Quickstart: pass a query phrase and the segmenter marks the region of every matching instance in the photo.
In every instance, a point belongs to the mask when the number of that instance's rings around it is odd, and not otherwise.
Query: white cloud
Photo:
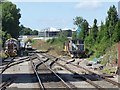
[[[80,2],[74,6],[76,7],[74,8],[97,8],[102,6],[101,2],[93,2],[95,1],[89,2],[91,1],[87,2],[83,1],[85,2]]]

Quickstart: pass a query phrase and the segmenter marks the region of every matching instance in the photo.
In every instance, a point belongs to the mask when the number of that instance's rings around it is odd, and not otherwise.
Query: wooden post
[[[120,76],[120,42],[118,42],[118,68],[117,72]]]

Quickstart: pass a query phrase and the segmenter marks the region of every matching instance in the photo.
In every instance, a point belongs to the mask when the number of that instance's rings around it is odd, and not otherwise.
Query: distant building
[[[120,19],[120,0],[118,3],[118,16]]]
[[[40,30],[38,34],[39,38],[41,38],[41,40],[45,40],[55,38],[57,38],[60,32],[65,33],[67,34],[65,35],[69,38],[72,38],[72,30],[67,28],[62,29],[58,29],[51,27],[49,28],[47,28]]]
[[[59,30],[55,28],[51,27],[49,28],[43,29],[39,31],[38,36],[41,37],[57,37],[58,34],[60,30]]]

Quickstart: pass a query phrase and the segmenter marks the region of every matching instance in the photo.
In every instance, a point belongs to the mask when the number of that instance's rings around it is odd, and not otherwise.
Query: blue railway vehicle
[[[63,47],[64,45],[63,50],[67,55],[68,55],[72,57],[76,57],[80,58],[85,56],[85,41],[81,39],[74,39],[76,40],[71,39],[73,40],[69,40],[65,42],[64,43]]]

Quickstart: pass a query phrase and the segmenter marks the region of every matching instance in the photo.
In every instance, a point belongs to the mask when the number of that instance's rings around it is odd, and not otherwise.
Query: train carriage
[[[30,42],[26,42],[25,48],[28,50],[32,50],[32,46]]]

